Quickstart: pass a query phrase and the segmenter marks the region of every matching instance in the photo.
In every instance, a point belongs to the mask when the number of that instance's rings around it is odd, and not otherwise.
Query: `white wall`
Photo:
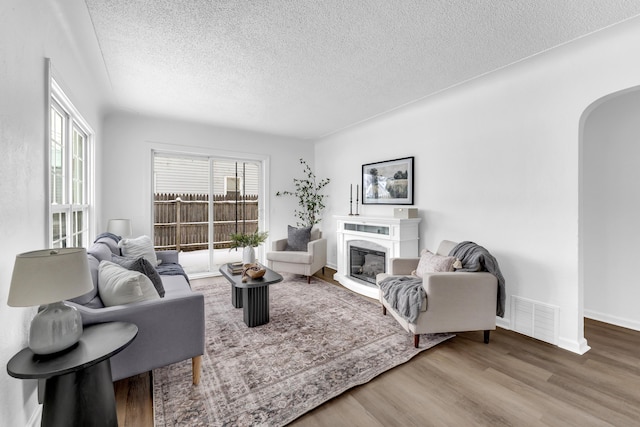
[[[333,179],[329,189],[331,196],[323,227],[329,238],[329,262],[335,264],[335,224],[330,215],[348,213],[348,187],[360,181],[361,164],[407,156],[416,156],[415,206],[421,211],[421,246],[434,249],[442,239],[475,241],[488,249],[497,257],[506,280],[507,294],[521,296],[560,307],[559,346],[580,353],[589,349],[583,337],[582,288],[578,273],[580,266],[578,245],[579,163],[579,128],[581,115],[590,103],[605,95],[640,83],[640,58],[637,53],[640,37],[640,20],[635,19],[471,81],[317,142],[316,147],[317,175]],[[392,215],[391,207],[366,205],[360,210],[363,215]],[[512,314],[507,300],[506,327]]]
[[[640,146],[638,140],[640,133],[640,93],[637,89],[604,99],[585,119],[583,138],[583,213],[582,218],[584,254],[584,309],[587,317],[635,329],[640,331],[640,313],[637,303],[640,299],[640,283],[634,263],[640,254],[638,243],[640,236]]]
[[[83,24],[68,25],[71,20],[90,25],[84,2],[66,2],[23,0],[3,0],[0,4],[0,153],[0,228],[5,246],[0,256],[0,359],[0,420],[8,425],[17,426],[27,425],[36,413],[35,381],[25,381],[9,377],[4,368],[11,357],[26,344],[30,320],[35,313],[33,308],[10,308],[6,304],[15,255],[22,252],[47,247],[45,220],[46,216],[47,196],[45,184],[45,119],[47,94],[45,83],[45,57],[51,58],[55,75],[72,101],[96,132],[100,135],[100,115],[99,106],[105,81],[101,72],[90,65],[91,57],[84,54],[84,49],[91,45],[90,29]]]
[[[152,233],[151,190],[151,152],[153,148],[177,151],[195,154],[261,157],[267,158],[270,168],[267,193],[270,203],[265,218],[269,221],[266,228],[273,239],[287,237],[287,224],[295,224],[293,213],[297,202],[291,198],[273,197],[278,190],[293,189],[293,178],[303,176],[298,159],[302,157],[311,162],[313,157],[313,143],[296,139],[173,120],[120,113],[109,114],[104,123],[105,147],[101,161],[105,174],[104,184],[102,188],[103,204],[103,227],[109,218],[131,218],[134,235]]]

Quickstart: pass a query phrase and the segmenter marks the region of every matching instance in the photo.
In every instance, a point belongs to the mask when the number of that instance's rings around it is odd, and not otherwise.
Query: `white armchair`
[[[310,283],[311,277],[314,273],[322,269],[324,274],[324,269],[327,259],[327,243],[326,239],[322,238],[320,233],[316,236],[311,237],[318,237],[314,240],[309,241],[306,251],[289,251],[285,250],[287,246],[288,238],[277,240],[272,243],[272,251],[266,253],[269,268],[278,272],[285,272],[307,276],[308,283]]]
[[[423,287],[426,294],[426,298],[415,323],[410,323],[397,313],[385,299],[381,290],[380,297],[384,314],[390,313],[406,331],[414,335],[414,346],[418,347],[420,334],[433,333],[471,331],[484,331],[484,342],[488,344],[490,331],[496,329],[496,298],[498,286],[498,280],[493,274],[486,272],[440,272],[438,273],[426,273],[423,277]],[[390,276],[408,276],[415,270],[421,258],[391,258],[390,272],[378,274],[377,283]],[[456,242],[446,241],[441,242],[436,254],[446,256],[456,246]]]

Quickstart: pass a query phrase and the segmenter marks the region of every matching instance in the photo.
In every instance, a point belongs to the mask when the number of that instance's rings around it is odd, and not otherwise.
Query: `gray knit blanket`
[[[455,246],[448,255],[455,257],[460,260],[462,264],[462,268],[457,268],[456,271],[469,272],[485,271],[490,273],[497,278],[498,283],[496,315],[504,318],[506,293],[505,292],[505,280],[500,270],[497,260],[484,247],[480,246],[473,242],[468,241],[464,241]]]
[[[164,262],[156,267],[156,269],[159,275],[182,275],[186,280],[190,287],[190,283],[189,278],[183,268],[180,264],[172,263],[166,263]]]
[[[420,278],[411,276],[392,276],[384,279],[378,284],[383,293],[384,298],[399,315],[410,323],[416,323],[422,305],[422,301],[426,294],[422,285],[424,281]]]

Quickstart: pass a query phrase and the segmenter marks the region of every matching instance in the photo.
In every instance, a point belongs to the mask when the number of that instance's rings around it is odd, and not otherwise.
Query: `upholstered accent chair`
[[[272,243],[272,250],[266,254],[269,268],[277,272],[284,272],[306,276],[309,284],[313,274],[321,269],[324,271],[327,259],[327,242],[319,230],[311,230],[309,240],[303,247],[296,248],[301,250],[290,250],[290,239],[286,238],[277,240]],[[291,236],[291,226],[289,235]]]
[[[490,331],[496,329],[496,297],[498,290],[498,280],[493,274],[486,272],[451,272],[431,272],[422,274],[422,283],[426,296],[422,303],[418,317],[415,323],[410,323],[392,308],[391,304],[384,298],[384,292],[380,290],[380,300],[384,314],[390,313],[406,331],[412,334],[414,338],[414,346],[419,347],[419,334],[430,333],[446,333],[468,331],[484,331],[484,342],[488,344]],[[390,272],[378,274],[376,280],[378,284],[384,279],[391,276],[411,276],[418,266],[421,258],[391,258],[390,263]],[[436,255],[447,256],[458,243],[444,240],[439,246]]]

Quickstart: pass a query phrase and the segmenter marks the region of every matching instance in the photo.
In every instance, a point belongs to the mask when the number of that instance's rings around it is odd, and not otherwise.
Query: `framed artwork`
[[[414,182],[414,157],[407,157],[398,159],[366,164],[362,165],[362,204],[413,205]]]

